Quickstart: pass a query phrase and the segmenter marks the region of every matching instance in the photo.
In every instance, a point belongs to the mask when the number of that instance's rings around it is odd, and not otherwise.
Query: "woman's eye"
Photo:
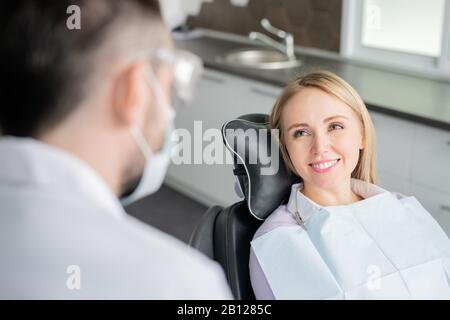
[[[293,135],[295,139],[296,138],[302,136],[304,136],[308,134],[307,131],[303,130],[296,130]]]
[[[344,129],[343,125],[339,124],[331,124],[330,127],[332,130],[337,130]]]

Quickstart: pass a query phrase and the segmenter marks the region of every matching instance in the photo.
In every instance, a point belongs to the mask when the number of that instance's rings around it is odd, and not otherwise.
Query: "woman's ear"
[[[144,77],[146,68],[147,67],[145,63],[134,63],[123,69],[114,79],[112,97],[112,110],[113,116],[117,123],[129,127],[143,120],[146,110],[145,106],[150,104],[148,100],[151,93],[146,82]]]

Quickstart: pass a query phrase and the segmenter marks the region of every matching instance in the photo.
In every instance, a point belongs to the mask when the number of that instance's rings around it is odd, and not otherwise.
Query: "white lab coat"
[[[210,299],[230,299],[232,297],[221,267],[181,242],[153,228],[141,223],[125,213],[120,203],[97,174],[82,161],[68,153],[30,138],[2,137],[0,141],[0,299]]]

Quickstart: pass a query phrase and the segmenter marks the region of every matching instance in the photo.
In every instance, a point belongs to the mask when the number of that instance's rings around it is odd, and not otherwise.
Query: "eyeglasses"
[[[149,58],[153,60],[158,60],[164,63],[168,63],[172,66],[174,79],[173,87],[176,95],[179,99],[185,103],[189,102],[193,97],[196,86],[203,72],[203,64],[201,59],[196,55],[187,51],[176,49],[169,49],[161,48],[150,52],[138,53],[135,59],[142,59]]]

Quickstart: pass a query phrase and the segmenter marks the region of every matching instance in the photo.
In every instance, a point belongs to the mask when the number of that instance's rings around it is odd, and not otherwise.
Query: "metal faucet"
[[[276,49],[284,53],[288,56],[289,60],[295,60],[296,58],[294,52],[294,39],[292,34],[285,31],[272,26],[268,19],[265,18],[260,21],[262,27],[267,31],[272,34],[284,40],[284,45],[263,34],[259,32],[249,32],[249,38],[253,40],[259,40],[264,43],[275,48]]]

